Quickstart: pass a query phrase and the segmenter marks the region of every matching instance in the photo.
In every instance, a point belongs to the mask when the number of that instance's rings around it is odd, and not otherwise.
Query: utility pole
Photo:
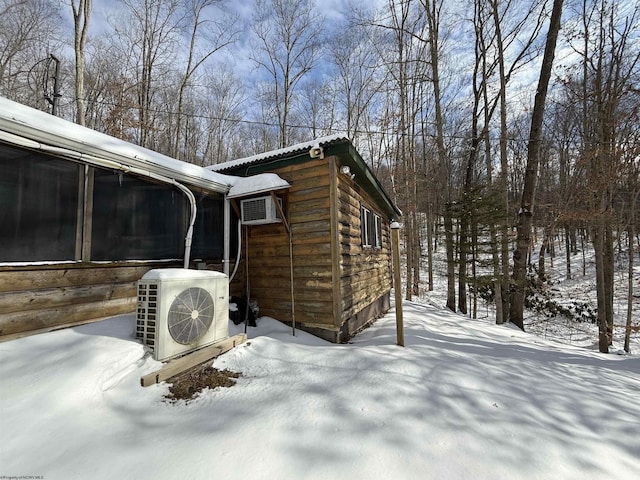
[[[399,249],[400,239],[399,231],[400,229],[400,224],[394,221],[390,226],[392,235],[392,252],[393,272],[395,299],[396,319],[397,341],[397,345],[404,347],[404,328],[403,319],[402,296],[400,254],[400,247]]]
[[[52,106],[52,115],[56,116],[58,112],[59,97],[60,99],[61,95],[59,92],[59,66],[60,62],[58,58],[51,53],[47,67],[47,77],[48,75],[49,65],[51,61],[55,62],[55,66],[53,80],[53,96],[54,97],[50,98],[47,91],[45,91],[45,98]],[[47,88],[48,80],[45,83],[45,89]]]

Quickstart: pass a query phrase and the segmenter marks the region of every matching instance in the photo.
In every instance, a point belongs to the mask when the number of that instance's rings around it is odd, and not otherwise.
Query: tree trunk
[[[608,353],[609,342],[606,309],[605,293],[604,254],[605,244],[604,223],[602,218],[597,219],[593,234],[593,240],[596,269],[597,314],[599,335],[598,339],[599,349],[600,353]]]
[[[569,228],[568,223],[565,227],[565,240],[566,272],[566,277],[568,280],[572,279],[571,266],[571,246]]]
[[[631,220],[630,220],[627,232],[628,238],[628,268],[627,303],[626,320],[624,342],[624,351],[630,354],[630,337],[633,315],[633,284],[634,262],[633,242],[634,234],[634,213],[632,208]]]
[[[463,210],[461,214],[460,223],[459,240],[458,251],[459,249],[458,282],[458,311],[463,314],[467,315],[467,259],[469,247],[468,230],[468,223],[466,219],[467,212]]]
[[[508,164],[507,143],[508,130],[507,123],[507,104],[506,91],[507,83],[505,67],[504,46],[501,30],[500,17],[498,9],[498,1],[491,2],[492,14],[496,31],[496,36],[498,52],[498,61],[500,84],[500,137],[499,141],[500,149],[500,170],[498,186],[501,192],[503,216],[500,222],[500,264],[497,264],[494,258],[494,270],[496,277],[494,284],[496,312],[496,323],[501,324],[507,321],[510,301],[508,292],[509,280],[509,230],[507,213],[509,212]],[[493,249],[498,249],[497,243]]]
[[[92,7],[92,0],[78,0],[78,5],[72,0],[71,4],[73,12],[74,22],[74,38],[75,64],[75,92],[76,114],[76,123],[84,126],[86,122],[85,117],[84,84],[85,60],[85,46],[87,41],[89,24]]]
[[[628,293],[627,298],[627,304],[626,321],[624,341],[624,351],[630,354],[630,338],[633,315],[633,288],[634,260],[635,256],[634,251],[635,222],[636,216],[636,205],[638,196],[640,192],[639,190],[633,197],[631,204],[631,208],[627,230],[628,240],[628,282],[627,289]]]
[[[421,270],[420,272],[422,251],[421,242],[421,223],[414,208],[412,213],[414,226],[413,235],[413,247],[414,257],[413,266],[414,270],[413,277],[413,295],[419,298],[419,287],[421,279]]]
[[[552,69],[558,35],[560,29],[563,0],[554,0],[537,90],[536,92],[527,151],[527,160],[522,197],[518,218],[516,249],[513,255],[514,266],[512,279],[513,291],[510,308],[510,316],[509,320],[524,331],[524,303],[526,291],[526,258],[530,243],[535,192],[538,171],[546,97]]]
[[[444,216],[445,241],[447,264],[447,296],[446,307],[450,310],[454,312],[456,311],[455,279],[454,242],[454,237],[451,207],[448,203],[445,207]]]
[[[451,196],[451,187],[447,174],[449,161],[445,145],[444,128],[444,115],[443,115],[439,68],[440,53],[439,46],[440,8],[437,0],[421,0],[425,9],[427,20],[429,43],[429,56],[431,68],[431,78],[433,89],[436,136],[437,160],[437,173],[438,179],[445,187],[438,189],[439,195],[439,205],[444,206],[445,245],[447,262],[447,299],[446,307],[455,312],[455,271],[454,256],[453,225],[450,208]],[[430,290],[433,284],[430,276]]]
[[[491,247],[492,251],[493,277],[495,308],[495,318],[496,324],[503,324],[504,322],[503,300],[501,266],[499,254],[500,247],[496,230],[496,225],[492,223],[489,227],[490,229]]]
[[[543,282],[546,278],[545,263],[545,258],[547,247],[547,237],[545,236],[542,243],[539,251],[538,268],[538,276]]]
[[[613,341],[614,309],[613,310],[614,298],[614,278],[615,262],[613,250],[613,235],[611,221],[607,219],[604,229],[604,257],[603,259],[605,287],[605,303],[607,326],[608,345],[611,346]]]
[[[477,320],[477,309],[478,289],[477,272],[476,268],[478,255],[478,225],[474,218],[471,227],[471,237],[472,241],[471,245],[472,263],[472,283],[473,287],[472,308],[472,318]]]
[[[428,291],[434,291],[433,272],[433,246],[434,236],[433,232],[434,228],[434,222],[431,204],[430,203],[428,207],[427,218],[427,251],[428,273]]]

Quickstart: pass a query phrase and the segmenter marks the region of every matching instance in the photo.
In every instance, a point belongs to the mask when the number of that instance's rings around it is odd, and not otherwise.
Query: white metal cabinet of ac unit
[[[136,335],[142,342],[153,350],[153,355],[156,360],[165,360],[187,353],[228,337],[228,276],[220,272],[170,268],[149,270],[138,282],[138,295],[136,329]]]
[[[282,222],[276,205],[272,196],[263,196],[260,197],[241,200],[241,219],[243,224],[248,225],[256,225]],[[278,197],[278,201],[282,207],[282,201]]]

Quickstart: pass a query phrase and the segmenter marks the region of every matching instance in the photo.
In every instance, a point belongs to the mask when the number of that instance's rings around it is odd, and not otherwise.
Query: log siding
[[[332,155],[322,159],[299,158],[290,162],[271,163],[268,167],[258,168],[250,173],[272,172],[286,180],[291,186],[285,201],[285,214],[291,229],[293,248],[295,317],[298,327],[334,342],[346,341],[358,328],[389,308],[389,297],[392,281],[389,219],[369,194],[358,186],[357,180],[340,172],[341,156]],[[266,315],[289,323],[292,319],[291,306],[288,233],[283,224],[272,225],[244,226],[247,231],[247,249],[243,254],[249,263],[249,296],[257,301],[260,315]],[[382,248],[362,247],[361,210],[363,204],[382,220]],[[231,287],[236,291],[242,288],[237,284],[244,279],[237,279]],[[232,175],[243,172],[231,171]]]
[[[333,310],[333,283],[331,275],[331,221],[330,170],[327,160],[318,159],[306,162],[302,165],[289,165],[272,171],[292,185],[285,200],[285,213],[291,229],[294,267],[294,293],[296,322],[325,325],[333,329],[335,322]],[[249,281],[250,297],[258,300],[259,314],[287,321],[292,319],[291,286],[289,263],[289,237],[284,224],[245,226],[248,231],[248,243],[244,253],[248,258],[250,276]]]
[[[152,267],[135,265],[106,267],[73,266],[44,269],[28,269],[24,268],[0,271],[0,339],[3,340],[24,335],[87,322],[106,317],[135,311],[136,302],[136,288],[137,280]]]
[[[338,215],[341,262],[340,292],[341,312],[341,324],[345,323],[354,317],[360,312],[381,298],[389,295],[392,283],[392,275],[389,222],[384,220],[384,214],[375,207],[375,202],[364,192],[360,190],[352,179],[342,174],[338,186]],[[382,218],[382,248],[370,247],[362,247],[361,220],[360,212],[363,205],[370,209]]]

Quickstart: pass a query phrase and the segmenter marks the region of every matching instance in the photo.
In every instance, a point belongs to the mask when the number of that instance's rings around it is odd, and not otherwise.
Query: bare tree
[[[572,135],[572,151],[574,170],[570,178],[575,198],[573,205],[576,212],[568,218],[581,221],[593,244],[596,270],[597,316],[599,331],[599,350],[604,353],[608,351],[613,338],[614,316],[614,247],[617,235],[615,229],[626,223],[622,219],[635,216],[633,193],[637,187],[637,153],[638,91],[636,86],[640,73],[640,50],[636,41],[640,11],[637,2],[621,4],[598,0],[592,1],[586,0],[575,5],[576,19],[568,39],[570,45],[581,60],[566,70],[568,75],[563,79],[562,103],[564,119],[570,118],[576,133]],[[629,206],[630,211],[623,211],[621,206]],[[563,158],[563,170],[567,163]]]
[[[28,105],[42,108],[46,106],[43,99],[42,74],[36,75],[39,70],[37,64],[45,63],[53,49],[57,50],[58,43],[57,39],[60,35],[60,17],[55,2],[47,0],[0,0],[0,94]]]
[[[85,55],[85,50],[92,7],[92,0],[76,0],[70,0],[73,13],[74,23],[74,42],[75,64],[75,93],[76,115],[76,124],[85,125],[85,110],[84,87]]]
[[[404,229],[406,256],[406,299],[411,300],[413,295],[419,295],[421,268],[421,232],[418,211],[418,180],[422,163],[418,161],[418,143],[420,124],[419,115],[426,97],[425,90],[427,63],[423,60],[428,56],[427,43],[415,40],[425,38],[426,25],[424,12],[418,6],[418,2],[413,0],[388,0],[385,15],[386,19],[375,24],[390,33],[386,52],[381,52],[388,74],[388,85],[392,86],[386,94],[392,98],[390,103],[394,108],[390,111],[396,144],[395,153],[396,179],[400,181],[400,204],[404,214]]]
[[[210,57],[232,43],[240,32],[235,26],[237,18],[226,15],[219,9],[215,13],[221,17],[216,19],[206,17],[207,9],[221,4],[223,0],[191,0],[189,5],[188,20],[191,25],[188,55],[185,69],[180,82],[179,88],[175,127],[175,137],[172,154],[176,158],[181,158],[180,144],[182,140],[183,118],[183,106],[186,90],[195,73]],[[206,47],[199,52],[198,45],[206,42]],[[201,40],[200,32],[204,29],[206,33]]]
[[[612,342],[614,318],[613,306],[614,278],[613,231],[614,211],[613,207],[617,181],[617,170],[621,163],[621,155],[624,150],[619,144],[620,138],[619,125],[623,110],[622,103],[629,90],[628,86],[637,80],[637,67],[640,60],[640,50],[636,47],[634,39],[637,34],[636,23],[640,6],[630,11],[620,12],[619,5],[604,3],[592,5],[592,10],[585,11],[585,18],[595,19],[594,27],[585,23],[584,89],[584,97],[590,113],[585,115],[585,150],[589,152],[589,184],[593,197],[593,241],[596,259],[596,287],[598,302],[599,350],[605,354]],[[593,27],[591,35],[586,34]]]
[[[429,51],[429,61],[431,69],[431,80],[433,92],[435,123],[435,139],[437,158],[435,170],[436,178],[447,179],[446,173],[449,169],[448,165],[450,161],[448,157],[445,145],[443,102],[443,96],[441,87],[440,64],[442,54],[441,47],[441,15],[443,4],[443,0],[420,0],[426,13]],[[446,306],[451,310],[455,312],[455,273],[453,261],[453,251],[454,245],[452,228],[445,229],[447,253],[449,251],[447,258],[451,260],[450,264],[452,268],[448,269],[447,296]],[[452,201],[450,181],[444,181],[444,188],[438,189],[438,205],[447,205]],[[428,235],[429,266],[429,289],[433,289],[432,272],[432,243],[430,235]],[[429,203],[428,214],[428,234],[433,230],[431,203]],[[445,225],[453,225],[450,217],[445,219]],[[450,215],[450,210],[445,208],[444,213],[445,217]]]
[[[129,134],[136,125],[133,108],[136,104],[135,95],[135,80],[128,78],[125,67],[127,62],[123,60],[121,53],[112,43],[101,36],[93,37],[87,45],[86,60],[84,70],[85,124],[91,128],[114,135],[120,138],[135,140],[135,135]]]
[[[315,77],[301,85],[300,90],[291,112],[290,117],[294,124],[307,127],[299,129],[300,132],[309,131],[313,139],[331,134],[336,126],[336,111],[335,92],[331,83],[327,79]]]
[[[230,160],[235,156],[240,157],[254,152],[240,151],[234,145],[236,134],[240,131],[243,138],[245,133],[240,130],[240,123],[245,114],[243,105],[246,101],[247,94],[241,81],[229,66],[221,65],[207,75],[208,85],[203,103],[203,112],[207,120],[207,135],[203,155],[204,165],[220,163]],[[246,142],[238,142],[237,145],[244,145]]]
[[[583,223],[586,216],[581,206],[583,203],[582,198],[586,190],[585,175],[577,154],[581,133],[581,124],[580,103],[571,92],[577,87],[569,81],[565,84],[561,84],[554,103],[549,106],[547,118],[547,135],[557,155],[556,175],[558,183],[554,198],[552,202],[558,212],[559,227],[564,230],[566,269],[566,276],[569,280],[573,277],[572,264],[572,254],[577,253],[577,245],[576,234],[578,226]]]
[[[632,327],[633,315],[633,279],[635,260],[634,244],[636,229],[635,225],[637,213],[637,201],[640,194],[640,189],[636,185],[636,189],[632,194],[631,203],[629,211],[630,215],[627,226],[628,269],[627,272],[628,276],[627,291],[627,303],[624,342],[624,351],[630,354],[630,339]],[[635,178],[637,181],[638,177],[636,172]]]
[[[496,313],[496,323],[500,324],[507,321],[509,308],[509,234],[508,213],[510,209],[509,200],[508,165],[507,142],[508,138],[507,103],[507,86],[512,75],[522,64],[527,64],[536,52],[532,47],[541,29],[543,16],[535,11],[541,6],[538,1],[531,2],[528,10],[511,1],[505,2],[490,0],[489,5],[495,33],[496,58],[499,83],[498,95],[499,105],[499,150],[500,168],[497,185],[502,201],[502,215],[498,220],[498,230],[492,223],[491,230],[494,259],[494,282]],[[506,18],[515,11],[524,13],[508,24]],[[488,183],[491,188],[492,177],[490,167],[492,163],[488,161]],[[506,58],[507,52],[515,59],[509,64]],[[526,29],[530,30],[525,36],[522,32]],[[511,52],[515,45],[517,52]]]
[[[250,57],[259,69],[263,71],[269,79],[269,87],[265,92],[270,98],[278,125],[279,133],[278,147],[285,147],[289,143],[290,129],[289,122],[294,96],[299,85],[314,67],[320,53],[324,19],[315,11],[311,2],[307,0],[256,0],[253,30],[255,37],[255,44]]]
[[[469,144],[462,184],[462,192],[459,202],[460,225],[459,232],[459,268],[458,281],[459,287],[458,310],[467,313],[466,297],[468,268],[476,271],[476,262],[469,263],[468,258],[477,248],[470,230],[478,227],[476,223],[481,216],[488,219],[494,274],[494,287],[496,303],[496,322],[501,324],[505,320],[504,310],[508,305],[508,296],[501,293],[508,292],[504,279],[508,277],[508,233],[507,214],[508,210],[507,159],[507,90],[511,77],[538,53],[534,47],[542,22],[539,2],[534,2],[529,6],[512,1],[502,3],[477,1],[474,4],[473,29],[475,42],[475,60],[471,76],[473,97],[469,131]],[[496,110],[500,112],[498,129],[500,133],[499,149],[500,167],[498,182],[493,182],[494,146],[490,134],[493,130],[494,118]],[[488,218],[482,209],[490,209],[498,213]],[[484,154],[486,171],[482,173],[479,162]],[[503,201],[496,204],[494,197]]]
[[[179,0],[120,0],[125,8],[121,15],[111,20],[121,49],[122,60],[128,62],[126,75],[136,79],[136,106],[138,113],[137,143],[146,147],[153,147],[151,133],[154,128],[153,102],[161,81],[171,69],[175,58],[176,47],[180,32],[183,18],[179,16]]]
[[[340,26],[336,35],[330,37],[330,55],[337,68],[335,95],[335,103],[340,107],[347,136],[356,142],[358,138],[363,136],[363,132],[375,106],[375,98],[380,96],[385,79],[379,66],[380,56],[376,50],[375,44],[378,40],[375,30],[370,29],[359,17],[352,16]]]

